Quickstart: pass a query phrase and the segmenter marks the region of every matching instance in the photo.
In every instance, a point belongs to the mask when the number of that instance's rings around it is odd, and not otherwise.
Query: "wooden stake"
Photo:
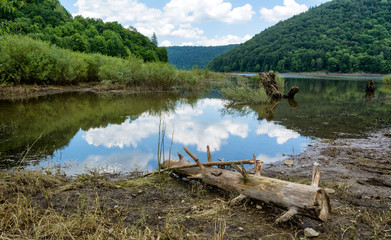
[[[189,157],[190,155],[193,159],[201,169],[204,169],[203,163],[202,165],[198,158],[185,147],[183,149],[185,150],[188,155],[189,153]]]
[[[207,146],[207,152],[208,162],[212,162],[212,156],[211,158],[210,148],[208,144]]]
[[[180,163],[184,163],[184,160],[182,155],[178,152],[177,151],[178,155],[179,159],[180,159]]]
[[[318,167],[320,165],[316,162],[315,161],[313,165],[312,180],[311,186],[318,187],[320,179],[320,174],[321,172]]]

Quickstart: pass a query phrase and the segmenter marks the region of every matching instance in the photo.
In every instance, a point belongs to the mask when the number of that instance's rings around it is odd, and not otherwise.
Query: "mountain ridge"
[[[231,49],[238,45],[236,44],[229,44],[231,45],[215,46],[176,46],[166,47],[168,54],[169,59],[169,63],[175,66],[179,69],[190,70],[194,67],[205,68],[210,61],[214,58]]]
[[[281,72],[305,72],[322,71],[348,73],[362,72],[373,73],[391,73],[391,1],[387,0],[334,0],[313,8],[306,12],[292,17],[260,32],[248,41],[212,60],[207,66],[212,70],[226,72],[238,71],[245,72],[252,72],[267,71],[272,69]]]

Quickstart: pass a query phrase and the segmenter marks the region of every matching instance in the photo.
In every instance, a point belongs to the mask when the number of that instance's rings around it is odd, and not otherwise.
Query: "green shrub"
[[[62,49],[41,41],[32,39],[26,36],[8,35],[0,39],[1,43],[0,48],[0,85],[15,84],[70,84],[90,81],[97,81],[102,82],[105,86],[109,83],[126,85],[131,87],[135,86],[150,89],[161,89],[166,90],[175,86],[196,86],[203,80],[207,79],[209,75],[209,70],[195,69],[191,71],[178,71],[172,66],[166,63],[158,62],[146,62],[133,56],[126,59],[106,56],[98,54],[86,54]]]
[[[26,83],[30,84],[34,83],[41,84],[67,84],[76,82],[87,81],[87,74],[88,64],[76,54],[67,50],[63,50],[43,42],[26,37],[18,36],[6,36],[1,39],[0,54],[0,73],[1,77],[4,82],[17,84]]]

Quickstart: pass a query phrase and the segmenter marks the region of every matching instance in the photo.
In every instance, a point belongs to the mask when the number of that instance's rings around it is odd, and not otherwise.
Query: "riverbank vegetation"
[[[267,95],[263,86],[259,75],[258,74],[251,77],[241,76],[239,75],[234,78],[234,80],[229,83],[227,87],[224,87],[221,91],[225,98],[231,101],[232,104],[254,104],[265,103],[270,102],[271,98]],[[279,91],[283,92],[284,88],[284,79],[277,74],[276,79]]]
[[[202,81],[209,77],[211,73],[207,70],[196,69],[193,71],[178,71],[172,66],[167,63],[159,62],[145,62],[141,59],[132,56],[127,58],[120,58],[107,56],[99,54],[90,54],[82,53],[60,48],[46,42],[19,35],[9,35],[1,37],[0,54],[0,85],[34,84],[43,85],[65,85],[89,82],[100,82],[104,84],[121,84],[130,87],[139,87],[145,89],[161,89],[166,90],[176,86],[197,86],[202,85]]]
[[[383,77],[384,82],[386,85],[390,85],[391,87],[391,75],[387,75]]]

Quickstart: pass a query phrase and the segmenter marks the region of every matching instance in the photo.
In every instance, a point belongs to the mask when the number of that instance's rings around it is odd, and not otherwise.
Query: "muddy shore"
[[[54,239],[60,237],[67,239],[99,237],[106,239],[287,239],[305,239],[304,228],[311,227],[320,234],[316,239],[391,239],[391,132],[387,130],[372,135],[365,139],[341,139],[321,141],[309,146],[307,150],[299,155],[288,156],[295,165],[287,166],[282,163],[264,166],[263,175],[306,184],[310,184],[313,161],[319,163],[322,171],[320,186],[335,190],[330,195],[332,210],[330,219],[323,223],[299,216],[282,225],[275,225],[273,221],[285,211],[258,201],[249,200],[237,206],[231,206],[228,201],[237,195],[228,193],[202,183],[165,174],[141,178],[131,175],[101,175],[93,172],[71,179],[61,175],[30,173],[1,174],[0,190],[0,216],[3,221],[0,237],[27,239],[38,235]],[[29,215],[18,218],[21,211],[12,212],[13,208],[17,209],[21,193],[30,205],[26,205]],[[53,215],[58,216],[53,220],[44,220]],[[18,200],[13,206],[8,205],[14,201]],[[19,228],[13,228],[17,221]]]

